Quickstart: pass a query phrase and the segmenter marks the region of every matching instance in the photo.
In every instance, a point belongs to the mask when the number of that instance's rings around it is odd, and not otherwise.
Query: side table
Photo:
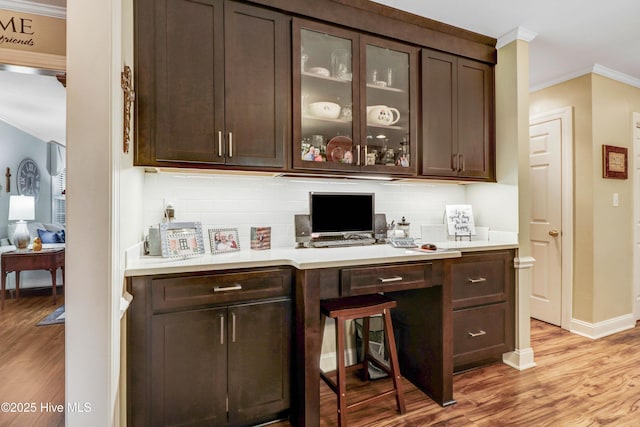
[[[47,270],[51,273],[52,281],[53,304],[55,305],[56,301],[56,273],[58,268],[62,270],[63,284],[63,288],[65,280],[64,276],[65,268],[65,248],[51,248],[38,251],[15,251],[5,252],[0,255],[1,271],[1,298],[0,309],[4,309],[6,282],[6,276],[9,272],[16,271],[16,299],[19,299],[20,272],[27,270]]]

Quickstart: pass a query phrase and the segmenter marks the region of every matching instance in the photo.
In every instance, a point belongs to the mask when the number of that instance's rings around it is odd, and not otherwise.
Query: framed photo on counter
[[[208,231],[212,254],[216,254],[236,251],[240,251],[240,246],[238,232],[238,228],[221,228],[217,229],[209,229]]]
[[[204,254],[205,250],[201,224],[198,222],[178,222],[174,223],[160,223],[160,230],[161,252],[163,257],[178,258],[197,256]]]

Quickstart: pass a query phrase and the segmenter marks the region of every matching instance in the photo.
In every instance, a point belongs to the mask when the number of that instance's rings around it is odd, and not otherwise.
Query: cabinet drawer
[[[499,303],[480,307],[453,311],[453,321],[454,367],[456,371],[461,367],[469,367],[478,362],[485,362],[492,359],[499,360],[502,354],[512,350],[514,343],[509,323],[508,303]]]
[[[153,310],[162,310],[192,307],[256,299],[290,295],[291,291],[291,271],[287,269],[268,269],[265,270],[215,274],[193,275],[181,277],[158,278],[152,280],[151,289]]]
[[[414,264],[362,267],[341,270],[341,296],[369,294],[373,293],[397,291],[408,289],[425,288],[441,283],[439,270],[434,268],[433,263],[420,263]]]
[[[451,266],[452,289],[453,309],[504,301],[508,300],[508,269],[512,258],[505,252],[496,254],[486,254],[466,256],[453,262]]]

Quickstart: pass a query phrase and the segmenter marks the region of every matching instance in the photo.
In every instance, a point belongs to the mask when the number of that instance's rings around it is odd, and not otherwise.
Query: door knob
[[[554,229],[553,229],[548,232],[548,233],[551,237],[555,237],[559,236],[560,232],[558,230]]]

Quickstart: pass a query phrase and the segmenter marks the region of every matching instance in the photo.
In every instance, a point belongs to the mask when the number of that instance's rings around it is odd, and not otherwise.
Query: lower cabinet
[[[290,404],[290,368],[292,333],[292,303],[289,294],[242,302],[242,282],[257,284],[259,275],[248,273],[171,278],[141,279],[136,289],[136,277],[131,287],[136,301],[142,305],[133,306],[129,324],[128,366],[129,426],[247,426],[287,417]],[[183,300],[186,307],[168,312],[153,311],[150,296],[162,289],[164,294],[170,289],[191,287],[197,289],[202,287],[219,294],[222,300],[240,300],[203,307],[190,307],[190,297]],[[265,282],[290,281],[289,270],[272,270],[266,273]],[[290,293],[290,282],[283,290]],[[186,292],[194,297],[198,292]],[[166,286],[168,282],[176,286]]]
[[[492,251],[475,254],[466,254],[461,258],[453,260],[450,265],[450,272],[452,283],[454,372],[458,372],[501,360],[502,354],[513,350],[515,345],[515,313],[514,292],[515,274],[513,266],[514,251]]]

